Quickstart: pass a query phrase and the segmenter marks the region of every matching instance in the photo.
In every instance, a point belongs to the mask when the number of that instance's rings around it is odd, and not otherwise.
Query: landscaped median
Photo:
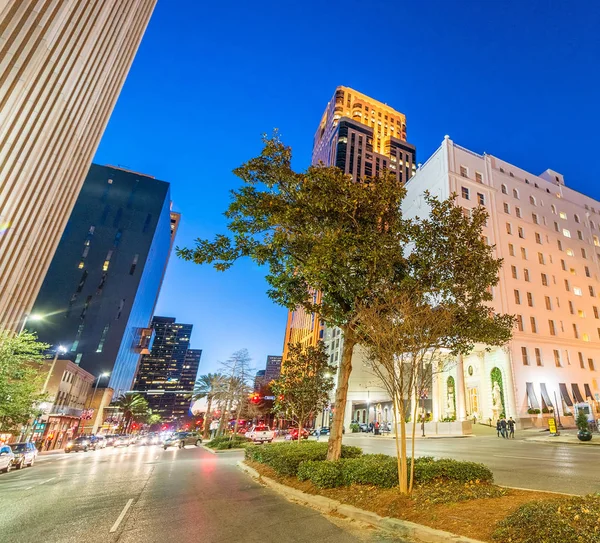
[[[302,492],[306,502],[324,511],[332,511],[366,521],[385,529],[390,529],[422,541],[457,541],[455,534],[466,538],[495,543],[600,543],[600,495],[577,497],[505,488],[494,485],[492,472],[485,465],[448,459],[436,460],[430,457],[417,458],[415,462],[415,489],[410,497],[400,494],[397,488],[398,476],[396,459],[385,455],[363,455],[359,448],[343,446],[341,460],[326,462],[327,443],[305,442],[247,446],[245,464],[256,471],[265,480],[273,480],[277,489],[288,488],[295,500]],[[416,525],[428,527],[421,530]]]
[[[249,444],[251,444],[251,440],[243,436],[235,435],[237,436],[223,436],[215,437],[204,445],[204,448],[209,450],[211,452],[224,452],[232,450],[242,450]]]

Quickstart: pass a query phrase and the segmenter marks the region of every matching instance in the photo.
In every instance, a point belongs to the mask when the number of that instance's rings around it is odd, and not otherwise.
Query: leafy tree
[[[404,275],[403,247],[407,233],[400,209],[405,190],[392,173],[357,183],[336,167],[311,166],[301,174],[291,169],[291,150],[276,137],[265,139],[262,153],[233,171],[243,182],[242,188],[232,191],[232,200],[225,214],[232,237],[219,235],[212,241],[197,239],[195,248],[178,248],[179,256],[199,264],[207,263],[222,271],[228,269],[240,258],[248,257],[260,265],[268,266],[269,297],[290,310],[301,308],[310,313],[315,313],[329,325],[340,327],[344,334],[344,346],[338,373],[335,412],[330,436],[328,458],[335,459],[340,456],[344,413],[352,364],[352,354],[357,341],[356,304],[373,298],[382,284],[400,281]],[[322,292],[315,302],[309,292]]]
[[[142,420],[148,416],[149,407],[146,399],[140,394],[131,392],[127,392],[119,397],[115,403],[116,406],[122,411],[125,424],[124,427],[124,432],[129,432],[132,422]]]
[[[15,335],[8,331],[1,331],[0,336],[0,433],[15,433],[20,426],[25,424],[38,413],[38,405],[45,399],[45,394],[41,393],[45,376],[42,370],[44,353],[50,346],[37,341],[36,335],[25,331],[19,335]]]
[[[336,368],[329,364],[329,358],[321,341],[316,347],[311,346],[305,347],[300,344],[289,344],[289,356],[282,371],[280,378],[272,383],[272,389],[276,397],[275,404],[275,411],[282,417],[297,423],[299,430],[303,428],[308,421],[313,418],[329,404],[329,394],[334,385],[333,376]],[[303,437],[298,431],[298,441]]]
[[[222,374],[218,373],[209,373],[198,378],[194,386],[192,397],[194,401],[200,400],[206,398],[207,402],[207,409],[204,417],[203,430],[203,437],[208,438],[209,434],[210,424],[212,420],[212,414],[213,402],[221,400],[224,397],[226,380]]]
[[[236,418],[234,432],[237,432],[238,423],[240,414],[247,400],[247,396],[251,389],[249,384],[252,378],[251,374],[252,370],[250,366],[251,358],[246,348],[233,353],[227,361],[221,363],[222,371],[225,376],[225,380],[223,396],[223,405],[218,432],[218,435],[222,435],[231,412],[235,407]]]

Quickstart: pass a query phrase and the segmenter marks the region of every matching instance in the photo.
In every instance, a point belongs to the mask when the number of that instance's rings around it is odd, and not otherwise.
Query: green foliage
[[[278,443],[263,445],[247,446],[245,454],[247,459],[267,465],[274,469],[279,475],[290,476],[296,476],[301,463],[307,461],[325,460],[327,455],[327,443],[322,443],[311,441],[308,441],[299,443],[295,442],[291,443]],[[352,458],[360,456],[362,452],[360,448],[348,446],[342,446],[341,454],[342,458]]]
[[[350,425],[350,429],[352,433],[356,433],[360,431],[360,427],[358,423],[351,423]]]
[[[220,399],[224,396],[224,392],[226,384],[225,377],[219,373],[210,373],[198,377],[194,385],[192,396],[192,400],[195,401],[206,398],[211,401]]]
[[[296,422],[299,427],[303,427],[307,420],[314,417],[318,412],[323,410],[329,402],[329,396],[334,384],[335,367],[329,364],[329,358],[322,341],[316,346],[303,347],[300,343],[296,345],[290,344],[287,359],[279,380],[275,381],[270,385],[276,398],[274,409],[282,418]]]
[[[221,450],[225,450],[238,448],[242,448],[246,446],[246,444],[251,443],[251,440],[243,436],[222,436],[216,437],[206,444],[206,446],[212,449]]]
[[[134,421],[145,421],[149,415],[149,405],[144,396],[138,393],[128,392],[119,397],[114,404],[122,411],[125,424],[125,431],[128,431],[130,424]]]
[[[528,502],[522,505],[506,518],[498,523],[498,527],[493,534],[494,541],[501,543],[577,543],[585,542],[594,543],[600,542],[600,493],[595,495],[564,498]]]
[[[527,412],[529,413],[527,414],[540,414],[540,412],[541,412],[539,408],[529,408]]]
[[[380,454],[371,454],[349,459],[342,459],[335,461],[307,461],[300,464],[297,474],[300,480],[308,480],[317,486],[323,488],[330,488],[355,484],[369,485],[385,488],[395,487],[399,484],[397,461],[396,457]],[[487,467],[481,464],[447,459],[435,460],[431,457],[421,457],[415,459],[415,482],[419,485],[452,482],[463,484],[493,483],[493,475]],[[408,459],[408,466],[410,470],[411,459]]]
[[[500,392],[500,397],[502,408],[500,416],[503,417],[505,416],[504,412],[505,408],[504,389],[502,375],[501,371],[498,367],[494,367],[490,374],[492,391],[494,387],[494,384],[498,384]]]
[[[585,413],[583,409],[578,409],[578,413],[575,421],[577,427],[580,431],[589,430],[589,426],[587,414]]]
[[[38,414],[39,405],[45,398],[45,394],[41,393],[46,375],[42,370],[43,362],[43,353],[50,346],[37,341],[36,335],[26,332],[16,335],[3,330],[0,334],[0,433],[12,433],[17,431],[21,425],[27,424],[29,420]]]
[[[414,497],[417,506],[424,507],[436,504],[448,504],[477,499],[482,499],[499,498],[507,495],[509,491],[505,488],[500,487],[490,483],[473,481],[466,483],[462,483],[455,481],[444,480],[442,479],[419,486],[416,491]]]

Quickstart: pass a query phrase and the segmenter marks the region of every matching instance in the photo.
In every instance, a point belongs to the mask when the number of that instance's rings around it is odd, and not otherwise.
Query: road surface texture
[[[496,437],[496,430],[472,437],[454,438],[436,438],[416,439],[416,456],[433,456],[437,458],[451,458],[484,463],[492,470],[497,484],[521,488],[577,494],[584,494],[600,492],[600,479],[597,474],[600,461],[600,447],[593,447],[578,445],[530,442],[523,439],[523,435],[511,440]],[[345,435],[344,444],[360,446],[365,453],[380,453],[396,456],[395,442],[393,438],[360,434]]]
[[[238,469],[235,464],[242,456],[238,453],[214,455],[196,447],[164,450],[157,446],[133,446],[125,448],[40,456],[34,467],[0,475],[0,542],[5,543],[94,543],[98,542],[141,543],[232,543],[307,542],[346,543],[380,541],[401,541],[394,536],[376,531],[366,525],[324,516],[312,509],[292,503],[270,490],[263,488]]]

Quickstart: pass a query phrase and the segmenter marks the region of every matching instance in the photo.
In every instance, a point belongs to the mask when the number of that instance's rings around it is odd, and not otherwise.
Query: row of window
[[[527,366],[531,365],[530,356],[528,348],[522,345],[521,350],[523,365]],[[557,367],[563,367],[563,363],[560,350],[556,349],[553,349],[553,355],[556,368]],[[542,353],[540,348],[534,348],[534,355],[536,366],[543,366],[543,360]],[[578,352],[578,358],[581,369],[586,369],[586,365],[584,356],[582,352]],[[593,358],[587,358],[587,368],[591,371],[595,371],[595,364]],[[569,354],[568,350],[564,350],[567,358],[567,363],[570,364]]]
[[[578,325],[576,323],[572,323],[573,333],[575,339],[581,339],[586,342],[590,342],[589,334],[587,333],[580,334]],[[552,319],[548,319],[548,328],[550,336],[557,336],[557,330],[556,322]],[[516,315],[516,319],[517,329],[523,333],[525,330],[524,321],[522,315]],[[539,330],[536,318],[532,316],[530,318],[530,325],[531,333],[538,334]],[[563,320],[558,322],[560,323],[561,333],[565,332]],[[597,328],[598,338],[600,339],[600,328]]]

